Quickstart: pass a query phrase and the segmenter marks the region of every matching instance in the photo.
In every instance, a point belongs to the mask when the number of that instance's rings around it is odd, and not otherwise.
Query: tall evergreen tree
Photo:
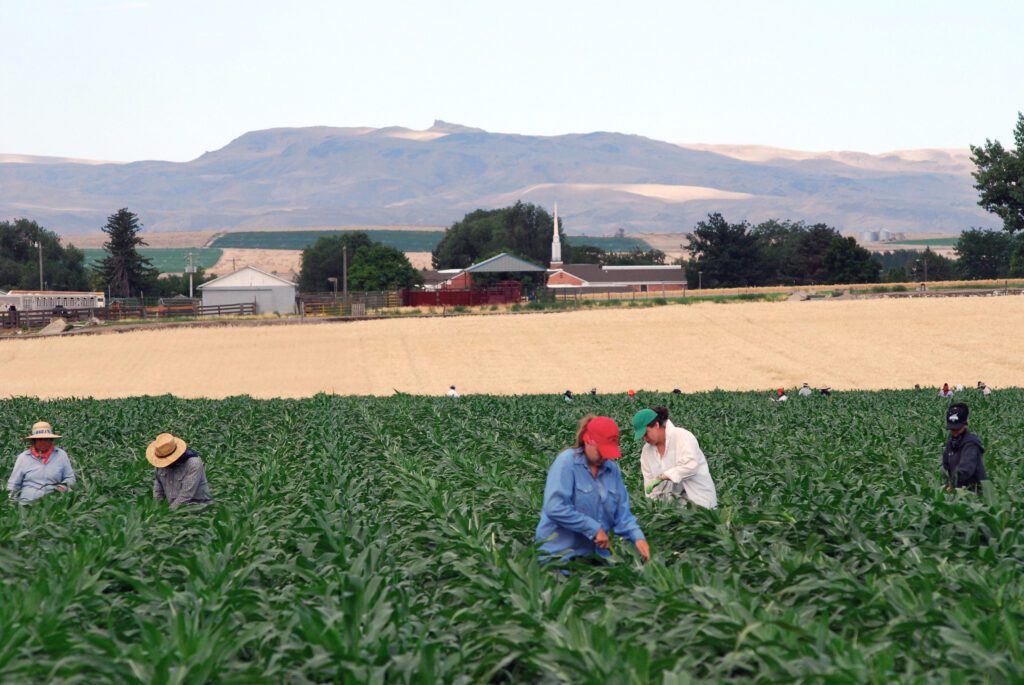
[[[108,254],[99,264],[97,272],[113,297],[130,297],[150,287],[158,276],[158,271],[152,267],[152,261],[138,253],[138,246],[145,246],[146,242],[139,235],[141,228],[137,215],[125,208],[108,217],[107,224],[101,229],[110,237],[103,247]]]

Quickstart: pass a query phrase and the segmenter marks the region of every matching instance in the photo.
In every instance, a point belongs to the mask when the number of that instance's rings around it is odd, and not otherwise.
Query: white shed
[[[246,266],[232,273],[200,285],[203,306],[240,304],[255,302],[257,313],[273,313],[290,314],[295,312],[296,284],[283,278],[262,271],[250,266]]]

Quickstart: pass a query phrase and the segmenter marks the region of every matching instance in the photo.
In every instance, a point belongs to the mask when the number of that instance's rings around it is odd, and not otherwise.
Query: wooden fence
[[[347,302],[344,295],[340,294],[336,296],[332,293],[303,293],[297,298],[298,310],[301,315],[307,317],[330,317],[365,316],[376,310],[403,306],[401,293],[397,291],[378,291],[362,292],[349,292]]]
[[[192,318],[196,317],[254,315],[256,311],[255,303],[238,303],[240,304],[201,306],[154,306],[150,307],[128,306],[117,304],[104,308],[91,308],[59,309],[40,311],[35,310],[14,312],[6,311],[0,313],[0,328],[25,328],[30,329],[46,327],[54,318],[63,318],[69,322],[80,322],[95,319],[103,322],[141,319],[145,320],[175,318]]]

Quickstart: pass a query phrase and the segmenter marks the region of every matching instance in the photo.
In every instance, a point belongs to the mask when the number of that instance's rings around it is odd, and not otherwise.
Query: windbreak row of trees
[[[705,221],[699,222],[690,237],[687,277],[691,287],[701,282],[704,287],[736,287],[766,285],[796,285],[996,279],[1024,277],[1024,234],[1014,235],[1008,232],[973,228],[962,233],[954,249],[955,260],[931,251],[901,250],[872,253],[857,244],[854,238],[841,236],[836,230],[823,224],[807,225],[800,222],[769,221],[753,226],[746,223],[729,224],[719,214],[713,214]]]
[[[808,225],[802,222],[772,220],[755,225],[746,222],[730,223],[717,213],[712,213],[707,220],[699,222],[689,236],[689,259],[686,263],[687,281],[691,287],[735,287],[878,282],[882,266],[866,249],[858,245],[855,239],[841,236],[835,229],[824,224]]]
[[[25,289],[38,289],[40,285],[39,255],[41,247],[43,273],[45,280],[44,286],[61,290],[87,290],[90,286],[90,277],[84,265],[84,253],[73,246],[64,246],[57,234],[41,227],[36,222],[25,219],[18,219],[14,221],[0,221],[0,290]]]
[[[104,247],[108,254],[93,270],[85,265],[83,252],[72,245],[64,245],[57,234],[28,219],[0,222],[0,290],[35,290],[40,288],[40,243],[42,258],[43,288],[51,290],[84,291],[94,290],[108,292],[114,297],[165,297],[188,292],[188,275],[174,275],[161,277],[150,261],[138,252],[138,247],[147,245],[139,234],[141,226],[135,214],[124,208],[109,217],[107,223],[102,229],[109,237]],[[193,284],[198,285],[215,277],[199,268],[193,276]]]

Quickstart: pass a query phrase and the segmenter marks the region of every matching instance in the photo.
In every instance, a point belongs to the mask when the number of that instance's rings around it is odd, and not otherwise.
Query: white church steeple
[[[555,202],[554,209],[553,234],[551,252],[551,261],[550,268],[555,269],[562,267],[561,246],[559,232],[559,228],[557,202]]]

